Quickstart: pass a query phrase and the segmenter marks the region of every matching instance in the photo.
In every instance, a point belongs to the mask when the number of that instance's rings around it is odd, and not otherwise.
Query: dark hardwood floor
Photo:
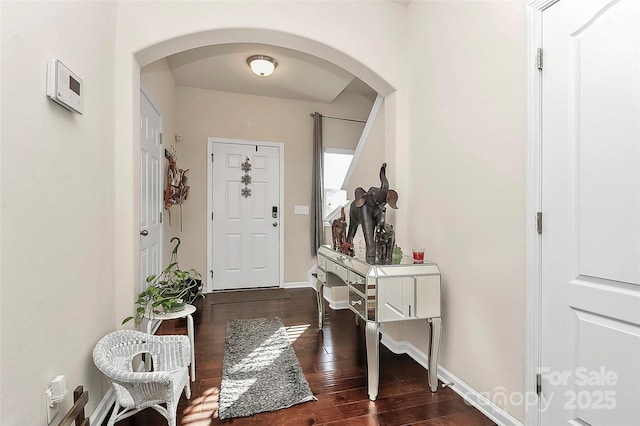
[[[335,311],[327,308],[326,324],[322,332],[317,331],[317,313],[315,291],[307,289],[288,289],[289,299],[210,305],[208,300],[200,300],[195,318],[196,381],[191,384],[192,394],[190,401],[182,397],[178,411],[178,425],[199,426],[224,424],[245,425],[359,425],[486,426],[495,423],[464,401],[449,388],[442,388],[433,394],[428,387],[426,370],[407,355],[395,355],[380,344],[380,383],[378,399],[374,402],[368,399],[363,321],[356,327],[353,313],[347,310]],[[261,318],[278,316],[287,328],[292,344],[312,391],[318,400],[274,412],[256,414],[251,417],[220,421],[217,417],[217,400],[221,381],[226,321],[232,319]],[[145,426],[166,425],[166,420],[152,409],[147,409],[130,418],[117,422],[117,426]],[[163,323],[157,334],[186,334],[186,320],[176,320]]]

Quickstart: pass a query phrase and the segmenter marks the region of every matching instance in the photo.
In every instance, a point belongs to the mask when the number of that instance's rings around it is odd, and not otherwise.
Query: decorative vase
[[[403,252],[399,246],[394,246],[392,253],[392,264],[400,264],[403,256]]]

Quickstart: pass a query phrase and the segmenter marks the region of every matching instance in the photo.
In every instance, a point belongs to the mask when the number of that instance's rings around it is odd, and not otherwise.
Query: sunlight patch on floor
[[[255,349],[233,367],[229,369],[229,375],[239,372],[246,373],[252,371],[256,372],[267,369],[278,359],[284,348],[278,346],[278,340],[279,334],[277,331],[265,339],[260,346]],[[241,380],[232,380],[227,384],[230,395],[235,395],[234,399],[230,401],[230,405],[245,394],[253,385],[257,380],[257,376],[256,378]]]
[[[289,339],[290,343],[292,343],[296,341],[310,326],[310,324],[301,324],[299,325],[292,326],[288,327],[285,327],[287,335]]]
[[[189,405],[183,411],[183,417],[180,424],[187,426],[209,426],[212,422],[212,420],[218,417],[218,410],[219,388],[215,387],[212,387],[205,390],[202,395],[189,401]]]
[[[270,366],[281,354],[282,350],[275,345],[279,337],[277,332],[276,332],[264,340],[262,344],[255,349],[244,358],[235,366],[229,369],[229,375],[238,372],[261,371]]]

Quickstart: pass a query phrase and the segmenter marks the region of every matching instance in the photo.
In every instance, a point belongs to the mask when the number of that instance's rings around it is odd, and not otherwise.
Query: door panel
[[[213,229],[212,233],[213,259],[213,289],[251,288],[255,287],[278,286],[280,277],[280,223],[279,212],[276,218],[271,217],[274,205],[280,211],[279,200],[280,180],[279,147],[213,142],[214,159],[212,178]],[[250,164],[250,171],[243,170],[243,164]]]
[[[640,389],[640,62],[640,3],[633,0],[561,0],[543,12],[544,67],[542,73],[542,206],[544,217],[542,240],[542,323],[541,364],[543,374],[542,399],[551,403],[541,411],[541,425],[575,424],[600,425],[640,424],[640,406],[636,403]]]
[[[140,234],[141,290],[146,289],[146,277],[153,274],[157,274],[161,271],[162,251],[162,226],[161,222],[162,202],[162,168],[163,148],[161,143],[162,115],[145,92],[141,90],[140,139]],[[146,231],[147,235],[141,235]]]
[[[629,191],[637,195],[640,188],[640,135],[638,121],[640,82],[640,70],[638,66],[638,29],[640,23],[634,2],[626,0],[617,5],[606,1],[596,15],[571,35],[570,55],[573,59],[572,70],[574,82],[571,95],[575,101],[574,116],[570,128],[575,140],[574,158],[577,167],[574,191],[578,197],[574,217],[579,226],[576,237],[580,244],[579,261],[581,274],[611,280],[640,284],[640,227],[638,197],[624,195]]]
[[[262,270],[266,270],[269,256],[268,253],[268,238],[266,234],[259,234],[255,233],[252,235],[253,241],[253,270],[256,271]]]

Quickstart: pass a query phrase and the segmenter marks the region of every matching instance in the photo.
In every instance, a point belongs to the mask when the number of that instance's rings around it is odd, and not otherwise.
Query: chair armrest
[[[135,372],[123,372],[116,369],[110,377],[115,381],[125,383],[160,383],[164,385],[168,385],[172,383],[173,379],[169,371]]]

